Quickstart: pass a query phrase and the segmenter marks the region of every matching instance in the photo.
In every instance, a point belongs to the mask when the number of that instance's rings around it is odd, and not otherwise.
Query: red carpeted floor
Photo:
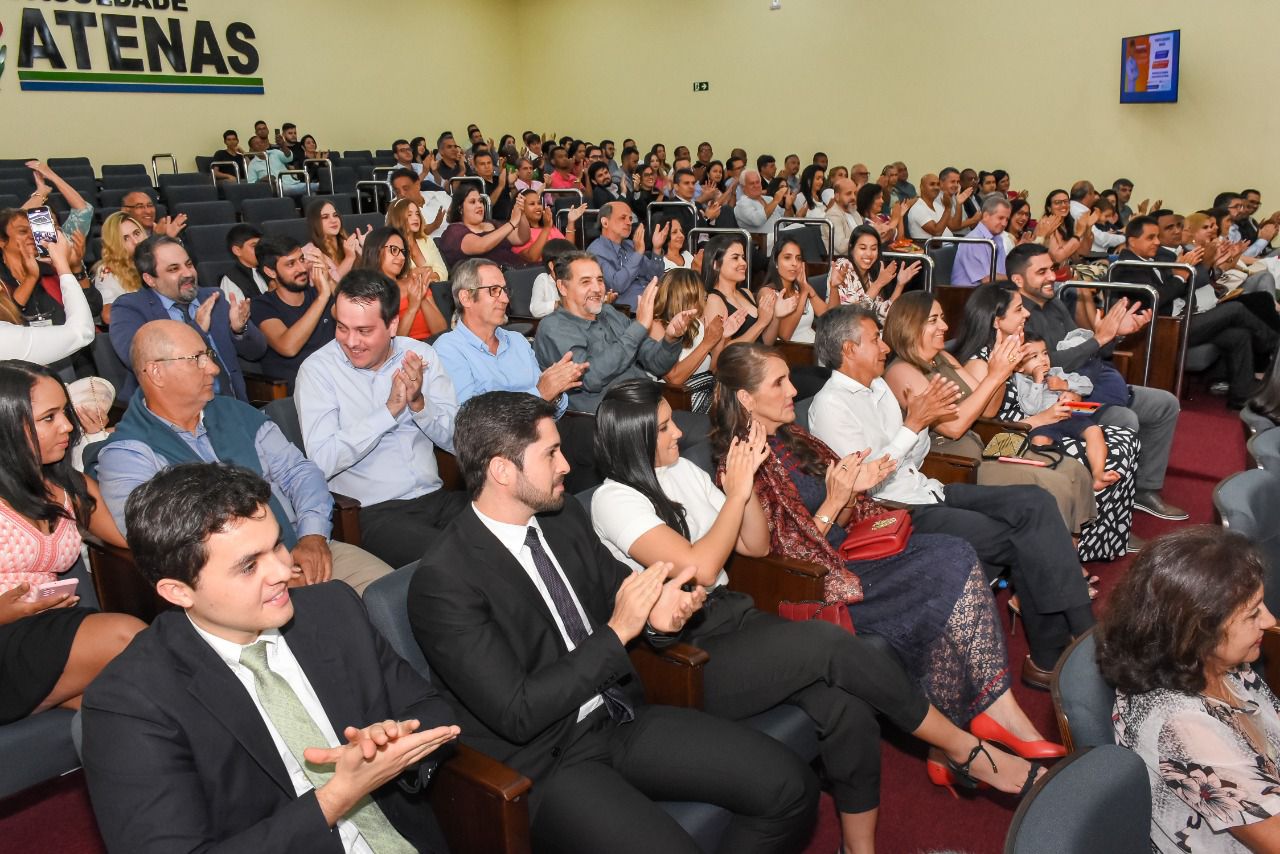
[[[948,793],[929,784],[925,776],[923,746],[896,733],[887,731],[883,749],[882,798],[878,839],[879,850],[891,854],[917,854],[943,850],[976,854],[999,852],[1017,801],[1010,797],[985,793],[952,799]],[[1245,468],[1244,442],[1239,420],[1224,408],[1221,400],[1197,393],[1197,398],[1184,402],[1164,495],[1191,513],[1191,523],[1214,523],[1211,495],[1214,485],[1225,476]],[[5,850],[57,852],[61,854],[98,854],[104,850],[97,833],[82,776],[78,772],[0,803],[0,839],[5,840]],[[1045,735],[1056,738],[1057,732],[1049,694],[1028,689],[1015,679],[1014,691],[1024,709]],[[818,824],[805,854],[829,854],[839,847],[839,832],[831,799],[824,795]],[[1101,580],[1101,602],[1129,563],[1126,559],[1089,567]],[[1168,523],[1140,513],[1135,515],[1135,529],[1141,537],[1150,538],[1184,523]],[[1009,638],[1009,659],[1016,665],[1027,654],[1022,634]],[[1008,594],[1000,595],[999,603],[1003,609]],[[1009,613],[1001,611],[1007,625]]]

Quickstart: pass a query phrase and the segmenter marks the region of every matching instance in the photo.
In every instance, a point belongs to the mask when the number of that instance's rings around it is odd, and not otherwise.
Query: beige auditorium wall
[[[6,67],[0,78],[0,157],[92,155],[96,164],[147,161],[154,152],[175,152],[184,168],[192,168],[194,154],[212,154],[227,126],[238,130],[244,145],[257,117],[275,126],[292,120],[327,148],[387,148],[396,136],[434,135],[447,126],[460,134],[471,120],[493,127],[517,105],[504,61],[513,5],[507,0],[456,3],[437,0],[185,0],[187,12],[172,14],[113,8],[94,0],[0,0],[1,43],[7,47]],[[253,28],[265,95],[93,93],[20,91],[18,73],[20,23],[25,8],[41,9],[71,70],[76,68],[70,28],[55,26],[54,13],[60,10],[178,18],[189,54],[197,20],[209,20],[225,52],[227,24],[244,21]],[[93,71],[107,71],[105,42],[101,25],[84,30]],[[126,54],[146,58],[145,45]]]
[[[1136,181],[1138,198],[1150,194],[1182,208],[1205,205],[1220,190],[1260,184],[1268,210],[1280,206],[1280,165],[1270,144],[1280,132],[1280,111],[1274,107],[1278,52],[1267,48],[1260,35],[1280,32],[1280,4],[1270,0],[1234,0],[1225,7],[1184,0],[1046,2],[1042,0],[970,0],[961,4],[929,0],[781,0],[781,10],[770,11],[769,0],[647,0],[642,11],[632,4],[594,0],[519,0],[524,45],[549,45],[523,98],[542,128],[592,137],[636,137],[644,147],[658,139],[669,147],[710,139],[721,158],[736,144],[755,154],[827,151],[835,164],[863,160],[876,170],[891,160],[905,159],[915,176],[949,165],[1007,169],[1039,204],[1047,191],[1081,177],[1108,183],[1122,174]],[[1118,102],[1120,37],[1181,27],[1183,56],[1180,102],[1172,105],[1122,105]],[[555,99],[543,95],[550,76],[572,80]],[[693,81],[710,81],[708,93],[692,93]]]

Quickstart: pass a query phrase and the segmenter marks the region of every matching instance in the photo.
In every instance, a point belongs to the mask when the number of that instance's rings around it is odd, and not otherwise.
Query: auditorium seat
[[[78,181],[82,184],[86,183],[96,191],[96,180],[91,166],[84,165],[82,166],[68,166],[60,168],[52,167],[57,174],[69,183],[75,186],[80,187],[74,182]]]
[[[220,287],[221,279],[235,267],[235,260],[215,260],[213,261],[198,261],[196,265],[199,285],[203,287]]]
[[[332,186],[329,185],[329,176],[327,170],[321,170],[319,183],[321,194],[337,193],[354,195],[356,191],[356,183],[362,179],[356,167],[335,164],[332,176]]]
[[[333,204],[340,217],[354,213],[355,208],[353,195],[346,193],[336,194],[319,194],[307,199],[304,206],[303,215],[313,204],[328,202]]]
[[[361,214],[342,215],[343,228],[349,233],[357,229],[362,231],[367,227],[371,226],[375,228],[385,224],[385,218],[383,214],[379,213],[367,213]]]
[[[1251,407],[1245,406],[1239,414],[1245,433],[1246,441],[1263,432],[1273,429],[1277,425],[1266,416],[1254,411]]]
[[[292,198],[271,197],[267,198],[255,198],[245,199],[240,207],[245,221],[253,223],[261,223],[271,220],[294,218],[298,217],[298,209]]]
[[[188,226],[223,224],[234,224],[236,220],[236,212],[234,207],[229,201],[214,200],[210,201],[190,202],[178,204],[174,207],[174,215],[186,215]]]
[[[55,708],[0,726],[0,755],[6,758],[0,765],[0,801],[29,788],[77,769],[80,763],[72,738],[71,723],[75,713],[68,709]],[[78,560],[64,577],[78,579],[80,583],[77,589],[82,607],[98,608],[98,601],[82,560]]]
[[[1005,854],[1130,854],[1151,850],[1151,790],[1146,765],[1136,753],[1112,744],[1105,744],[1072,754],[1055,765],[1022,801],[1014,815],[1004,846]]]
[[[1269,429],[1255,435],[1247,444],[1247,449],[1249,454],[1259,467],[1273,474],[1280,475],[1280,430]]]
[[[67,168],[81,168],[88,169],[91,176],[94,172],[90,158],[83,156],[77,157],[54,157],[48,158],[46,162],[48,166],[60,174],[65,176]]]
[[[125,173],[103,175],[100,180],[100,184],[103,190],[128,189],[145,186],[151,187],[151,177],[144,172],[140,173],[129,172]]]
[[[25,199],[18,196],[5,193],[0,193],[0,209],[8,209],[19,208]]]
[[[140,163],[134,164],[105,164],[101,167],[100,174],[104,179],[109,176],[136,175],[149,178],[149,174],[145,165]]]
[[[1050,682],[1051,696],[1062,740],[1068,752],[1114,742],[1114,728],[1112,722],[1112,711],[1115,700],[1115,690],[1102,678],[1096,659],[1097,648],[1095,628],[1091,627],[1072,642],[1059,659],[1053,671]]]
[[[168,207],[174,209],[180,205],[190,203],[215,202],[219,200],[217,188],[210,183],[205,185],[178,185],[161,188],[161,195]]]
[[[11,182],[21,182],[25,188],[24,197],[29,194],[34,187],[34,179],[32,171],[24,167],[0,169],[0,181]]]
[[[16,196],[24,200],[30,197],[34,185],[25,181],[12,178],[0,178],[0,193],[8,195]]]
[[[508,311],[508,320],[532,324],[535,332],[540,319],[533,317],[530,309],[535,279],[546,269],[543,265],[503,270],[507,285],[510,289]]]
[[[373,159],[373,154],[368,150],[344,150],[341,157],[345,160],[354,160],[371,163]]]
[[[264,235],[271,236],[287,235],[304,245],[310,241],[310,231],[305,219],[297,217],[286,219],[269,220],[258,224]]]
[[[0,169],[26,169],[25,165],[28,161],[39,159],[35,157],[27,157],[25,158],[16,158],[0,159]]]
[[[214,261],[234,261],[226,246],[226,235],[234,225],[234,221],[210,224],[194,224],[189,220],[188,226],[182,234],[182,241],[195,261],[199,263]]]
[[[198,172],[176,172],[178,173],[159,174],[158,179],[158,185],[162,193],[167,187],[176,186],[206,186],[213,187],[213,182],[211,176]]]
[[[127,402],[123,397],[123,391],[128,381],[130,370],[121,360],[112,346],[108,332],[102,331],[96,333],[91,346],[91,354],[97,375],[111,383],[115,389],[115,403],[127,406]]]
[[[249,199],[261,199],[273,197],[272,189],[268,184],[261,182],[246,183],[224,181],[219,184],[217,190],[221,199],[231,202],[238,213],[242,212],[243,202]]]

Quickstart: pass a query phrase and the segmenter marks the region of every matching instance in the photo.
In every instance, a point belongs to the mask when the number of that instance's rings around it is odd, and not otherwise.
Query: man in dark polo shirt
[[[261,360],[263,373],[270,378],[287,382],[290,394],[300,365],[307,357],[334,338],[334,322],[331,310],[332,297],[336,287],[323,263],[310,267],[303,257],[301,244],[289,236],[274,236],[260,240],[256,252],[262,274],[274,288],[252,300],[251,316],[267,340],[268,350]]]

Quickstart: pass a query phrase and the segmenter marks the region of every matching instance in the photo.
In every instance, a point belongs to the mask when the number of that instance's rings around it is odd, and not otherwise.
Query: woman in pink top
[[[522,194],[523,202],[524,216],[530,227],[530,237],[528,241],[515,247],[514,251],[529,262],[542,262],[544,248],[548,240],[559,239],[576,243],[577,224],[588,207],[585,203],[568,209],[565,232],[554,226],[552,210],[544,205],[540,194],[534,193]]]
[[[62,382],[47,367],[13,359],[0,363],[0,725],[58,706],[78,709],[83,689],[144,625],[125,614],[100,614],[78,606],[79,597],[63,593],[27,602],[27,593],[56,580],[80,559],[82,525],[109,544],[126,546],[101,498],[96,482],[73,469],[68,449],[80,439],[81,429]]]

